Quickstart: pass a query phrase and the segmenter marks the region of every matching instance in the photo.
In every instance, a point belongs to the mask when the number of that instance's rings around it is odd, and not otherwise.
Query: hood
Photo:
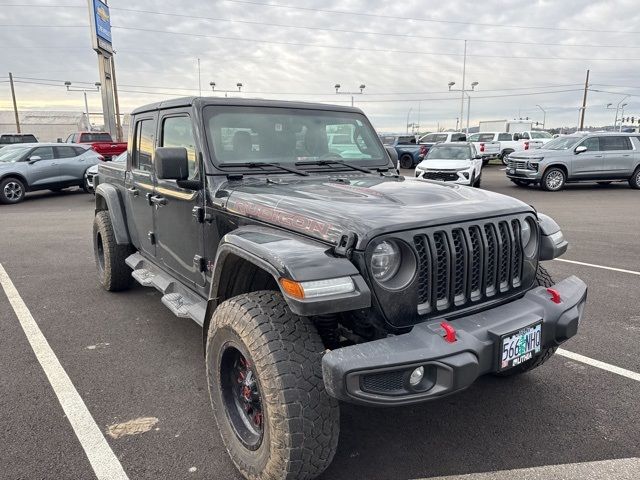
[[[339,179],[316,175],[309,178],[277,177],[277,181],[247,180],[222,185],[216,196],[226,196],[225,208],[232,213],[258,220],[336,244],[343,235],[355,234],[357,238],[355,249],[364,249],[370,240],[379,235],[392,232],[452,223],[533,210],[528,205],[514,198],[475,188],[408,177],[358,176],[344,176]]]
[[[470,168],[471,164],[471,160],[469,159],[464,160],[448,159],[432,159],[423,161],[417,166],[421,169],[426,170],[457,170],[466,169]]]
[[[16,169],[16,162],[0,162],[0,170]]]

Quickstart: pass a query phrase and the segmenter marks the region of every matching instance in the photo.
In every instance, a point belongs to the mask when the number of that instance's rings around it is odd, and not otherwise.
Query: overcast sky
[[[139,105],[174,96],[198,94],[197,58],[200,58],[202,94],[209,95],[211,80],[221,89],[235,89],[236,82],[243,82],[243,96],[350,103],[349,95],[336,96],[333,85],[340,82],[343,91],[357,91],[360,84],[366,84],[364,95],[355,95],[355,104],[366,112],[380,131],[404,131],[407,122],[419,122],[423,131],[455,126],[460,110],[460,93],[447,93],[447,82],[462,83],[463,39],[468,39],[466,84],[479,82],[471,101],[471,126],[482,120],[527,117],[542,121],[541,105],[546,111],[547,127],[576,125],[586,70],[591,69],[591,88],[608,92],[589,92],[586,125],[612,124],[615,111],[606,109],[607,102],[616,105],[627,94],[640,95],[640,5],[636,0],[600,1],[496,1],[289,0],[250,0],[191,0],[187,2],[160,0],[110,0],[121,109],[124,113]],[[87,3],[82,0],[0,0],[0,83],[0,109],[11,109],[10,89],[6,80],[9,70],[16,76],[47,80],[48,85],[15,84],[20,109],[84,110],[82,93],[66,92],[63,81],[92,83],[99,80],[96,55],[91,49]],[[626,98],[625,115],[640,115],[640,96]],[[102,110],[99,94],[91,93],[89,99],[91,112]]]

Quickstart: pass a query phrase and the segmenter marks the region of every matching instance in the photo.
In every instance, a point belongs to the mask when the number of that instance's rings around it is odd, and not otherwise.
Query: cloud
[[[243,83],[244,96],[344,103],[352,101],[348,95],[336,95],[332,85],[340,83],[343,91],[356,91],[361,83],[367,84],[363,95],[354,95],[355,104],[366,112],[380,131],[404,130],[409,112],[409,122],[419,122],[424,130],[454,126],[460,111],[460,93],[447,93],[447,83],[455,80],[457,89],[462,83],[463,39],[468,39],[466,83],[480,82],[471,102],[471,125],[481,120],[526,117],[543,120],[539,104],[547,111],[547,126],[576,125],[586,69],[591,69],[591,84],[610,85],[592,87],[614,93],[589,92],[586,122],[594,125],[612,123],[614,112],[605,108],[607,103],[618,103],[624,92],[640,94],[638,33],[621,33],[640,30],[640,13],[635,2],[531,1],[440,2],[412,0],[397,2],[376,0],[304,1],[279,0],[275,3],[319,9],[358,12],[379,16],[353,15],[262,6],[248,3],[194,0],[189,2],[110,0],[121,110],[125,112],[146,103],[177,95],[199,94],[197,63],[199,57],[202,94],[211,94],[209,83],[214,81],[218,90],[235,90],[237,81]],[[0,12],[0,48],[1,82],[9,70],[18,77],[47,78],[49,85],[16,84],[20,108],[83,109],[82,93],[65,91],[63,80],[92,83],[99,80],[95,53],[91,50],[86,2],[69,0],[69,8],[4,6]],[[11,108],[8,83],[0,83],[0,108]],[[626,99],[628,115],[640,115],[640,96]],[[89,94],[90,110],[101,111],[100,96]],[[611,47],[561,46],[556,44],[607,45]],[[167,15],[128,11],[132,9],[171,13]],[[58,5],[56,0],[38,2],[38,5]],[[347,31],[365,31],[388,35],[358,34]],[[21,25],[53,25],[52,29]],[[526,28],[522,26],[550,27],[555,29]],[[292,26],[258,25],[254,22]],[[580,30],[612,30],[607,33]]]

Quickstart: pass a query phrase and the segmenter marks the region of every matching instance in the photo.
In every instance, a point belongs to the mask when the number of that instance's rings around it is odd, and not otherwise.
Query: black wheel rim
[[[98,261],[98,265],[100,272],[103,272],[105,263],[104,256],[104,248],[102,240],[102,237],[100,233],[97,233],[96,238],[96,256]]]
[[[223,349],[220,365],[220,379],[222,398],[228,419],[237,437],[248,450],[257,450],[262,442],[264,431],[264,414],[259,386],[253,363],[250,358],[233,345],[227,344]]]

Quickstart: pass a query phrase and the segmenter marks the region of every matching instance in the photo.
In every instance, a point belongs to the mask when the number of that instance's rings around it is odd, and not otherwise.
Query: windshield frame
[[[380,149],[381,158],[345,158],[336,156],[332,159],[338,159],[346,163],[374,170],[378,168],[395,168],[378,134],[368,119],[363,113],[359,112],[309,107],[289,106],[233,105],[224,105],[206,104],[202,106],[201,123],[203,130],[203,143],[209,159],[207,163],[217,171],[226,174],[232,173],[255,174],[288,173],[278,168],[270,167],[266,165],[261,169],[238,166],[219,166],[223,163],[228,164],[228,160],[220,159],[217,155],[213,144],[213,134],[210,130],[209,126],[214,116],[219,114],[245,111],[249,114],[256,113],[291,115],[298,113],[309,116],[323,116],[336,118],[343,117],[347,120],[359,120],[362,124],[361,128],[367,129],[371,141]],[[348,170],[349,166],[342,166],[338,163],[319,165],[296,166],[296,162],[307,160],[312,160],[316,157],[291,157],[290,159],[280,161],[276,158],[263,158],[264,163],[275,163],[313,173],[319,173],[318,170],[325,172],[332,170]],[[263,163],[247,158],[244,162]]]

